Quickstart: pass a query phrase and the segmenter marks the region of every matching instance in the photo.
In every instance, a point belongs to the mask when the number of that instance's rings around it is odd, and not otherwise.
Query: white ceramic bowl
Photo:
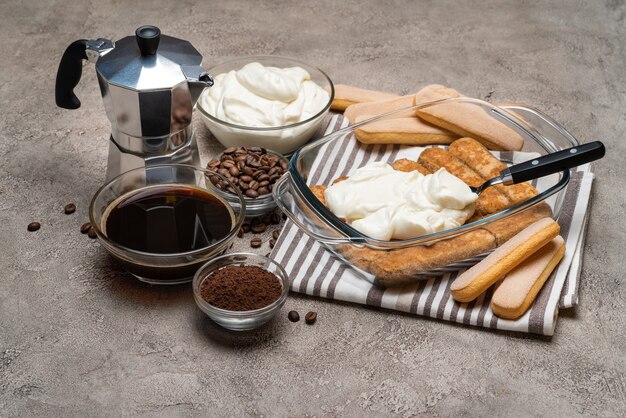
[[[269,66],[281,68],[286,68],[298,66],[306,70],[310,75],[312,81],[329,92],[329,101],[317,114],[306,120],[294,124],[278,127],[263,128],[237,125],[219,119],[212,115],[203,107],[204,95],[208,93],[209,89],[205,89],[197,102],[196,106],[206,126],[224,147],[237,147],[242,146],[267,148],[283,154],[289,154],[304,145],[315,133],[328,113],[334,96],[334,85],[328,76],[319,69],[294,59],[276,56],[251,56],[226,62],[209,69],[208,72],[213,76],[240,69],[249,63],[258,62],[265,66]]]

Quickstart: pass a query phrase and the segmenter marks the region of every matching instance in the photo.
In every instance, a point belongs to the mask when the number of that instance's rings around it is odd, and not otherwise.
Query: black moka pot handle
[[[502,171],[501,176],[505,184],[518,183],[523,182],[553,174],[561,171],[600,159],[605,155],[605,148],[603,143],[599,141],[595,141],[552,153],[518,164],[512,166]]]
[[[56,77],[55,90],[55,99],[57,106],[67,109],[76,109],[80,107],[81,103],[74,93],[74,89],[80,81],[82,73],[82,61],[87,59],[86,49],[88,40],[81,39],[74,42],[68,46],[63,55],[60,62]]]

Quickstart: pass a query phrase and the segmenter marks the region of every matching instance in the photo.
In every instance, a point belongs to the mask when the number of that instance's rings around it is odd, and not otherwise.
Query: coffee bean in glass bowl
[[[211,173],[218,173],[230,180],[241,192],[244,196],[246,204],[246,215],[250,217],[263,215],[272,211],[277,207],[272,195],[273,187],[277,180],[288,170],[288,160],[280,154],[260,147],[231,147],[224,150],[217,158],[210,161],[207,165],[207,176],[210,182],[217,188],[223,191],[224,198],[230,202],[236,198],[233,189],[229,191],[225,183],[216,176],[211,176]]]

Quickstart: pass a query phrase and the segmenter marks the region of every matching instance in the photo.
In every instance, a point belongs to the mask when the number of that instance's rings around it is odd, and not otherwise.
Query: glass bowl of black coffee
[[[233,196],[238,198],[237,204],[232,204],[223,197],[223,193],[206,178],[207,170],[192,165],[164,164],[130,170],[109,181],[98,190],[92,199],[89,212],[90,221],[105,249],[139,280],[152,284],[177,284],[190,282],[198,268],[208,260],[223,253],[232,243],[245,218],[246,202],[236,187]],[[223,176],[220,181],[230,182]],[[222,177],[218,172],[210,175]]]

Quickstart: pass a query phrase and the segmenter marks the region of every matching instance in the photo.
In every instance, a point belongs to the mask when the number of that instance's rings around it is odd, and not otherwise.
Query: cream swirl
[[[477,197],[465,183],[442,168],[436,172],[425,176],[416,171],[410,172],[397,171],[384,162],[375,162],[358,169],[350,177],[327,188],[325,192],[326,203],[331,211],[337,216],[343,218],[357,230],[370,237],[383,240],[406,239],[450,229],[461,225],[472,216]]]
[[[253,127],[278,127],[292,124],[306,120],[320,112],[326,105],[330,98],[328,92],[312,81],[308,72],[301,67],[282,68],[266,67],[256,61],[246,65],[238,71],[234,70],[215,76],[213,85],[203,97],[202,106],[212,115],[218,119],[238,125]]]

